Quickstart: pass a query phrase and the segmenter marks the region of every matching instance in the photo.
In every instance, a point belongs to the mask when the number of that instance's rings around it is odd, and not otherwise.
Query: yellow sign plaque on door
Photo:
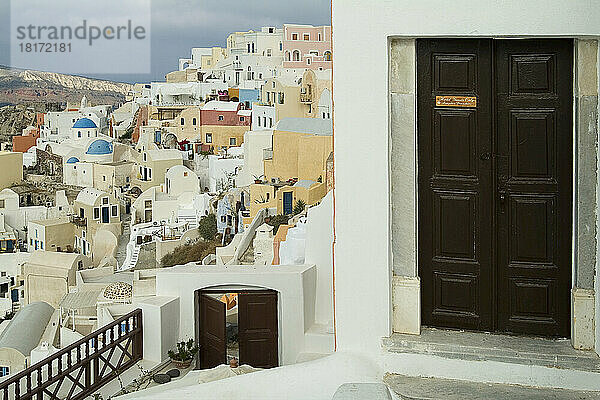
[[[436,96],[436,106],[441,107],[477,107],[477,98],[473,96]]]

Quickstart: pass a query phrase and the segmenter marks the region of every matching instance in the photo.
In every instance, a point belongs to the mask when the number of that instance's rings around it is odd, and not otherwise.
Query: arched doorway
[[[257,368],[271,368],[279,365],[279,351],[278,292],[270,289],[249,287],[222,286],[196,290],[194,298],[195,308],[195,331],[196,341],[200,348],[197,360],[196,367],[200,369],[214,368],[215,366],[228,363],[230,359],[234,357],[238,359],[240,364],[247,364]]]

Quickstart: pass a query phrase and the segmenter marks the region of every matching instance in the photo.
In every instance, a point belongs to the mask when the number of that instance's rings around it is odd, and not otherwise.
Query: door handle
[[[500,190],[498,193],[498,202],[499,212],[504,215],[506,206],[505,208],[506,193],[504,190]]]

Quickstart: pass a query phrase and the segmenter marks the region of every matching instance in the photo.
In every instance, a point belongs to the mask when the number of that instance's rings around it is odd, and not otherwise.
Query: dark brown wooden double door
[[[422,300],[422,320],[424,325],[455,328],[566,337],[570,334],[571,243],[572,209],[572,95],[572,40],[423,39],[417,41],[418,118],[418,258]]]
[[[278,325],[277,292],[269,290],[253,290],[238,293],[237,299],[238,305],[238,330],[239,360],[240,364],[247,364],[257,368],[269,368],[278,366]],[[226,307],[224,303],[209,294],[222,294],[222,291],[196,291],[196,337],[200,347],[199,356],[197,360],[197,367],[201,369],[212,368],[227,362]]]

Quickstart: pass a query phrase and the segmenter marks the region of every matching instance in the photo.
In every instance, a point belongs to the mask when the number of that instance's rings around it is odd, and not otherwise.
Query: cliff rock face
[[[21,134],[23,129],[27,127],[35,124],[35,119],[36,113],[33,108],[22,105],[8,105],[0,108],[0,141],[4,142],[10,140],[10,136]]]
[[[85,94],[90,104],[118,104],[123,102],[127,92],[132,89],[132,85],[124,83],[93,79],[78,76],[39,71],[11,69],[4,67],[0,67],[0,105],[30,103],[54,103],[79,102]]]
[[[117,105],[123,103],[126,95],[132,88],[130,84],[48,72],[12,69],[0,66],[0,142],[9,141],[11,136],[21,134],[22,130],[30,125],[35,125],[35,112],[58,111],[63,110],[68,102],[79,104],[83,96],[87,98],[88,104],[97,105]]]

